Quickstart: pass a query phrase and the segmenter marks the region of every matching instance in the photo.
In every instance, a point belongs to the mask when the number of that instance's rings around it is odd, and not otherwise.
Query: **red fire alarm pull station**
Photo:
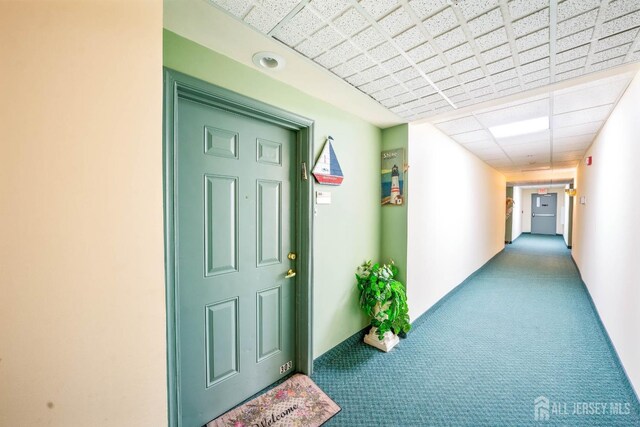
[[[592,156],[589,156],[585,158],[585,164],[588,166],[592,165]]]

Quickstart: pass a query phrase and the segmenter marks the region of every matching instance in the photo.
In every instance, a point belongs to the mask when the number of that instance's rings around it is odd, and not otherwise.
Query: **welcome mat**
[[[208,423],[207,427],[277,427],[292,426],[316,427],[321,425],[342,409],[334,402],[307,376],[302,374],[295,374],[285,382],[252,400],[228,412]]]

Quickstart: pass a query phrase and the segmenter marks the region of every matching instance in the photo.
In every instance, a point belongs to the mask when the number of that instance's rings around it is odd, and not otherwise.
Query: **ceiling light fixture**
[[[508,124],[490,127],[488,128],[495,138],[503,138],[538,132],[549,129],[549,116],[545,116],[532,119],[514,122]]]
[[[265,52],[259,52],[253,55],[253,62],[257,67],[269,70],[273,70],[275,71],[283,69],[285,67],[286,63],[285,59],[282,56],[272,52]]]

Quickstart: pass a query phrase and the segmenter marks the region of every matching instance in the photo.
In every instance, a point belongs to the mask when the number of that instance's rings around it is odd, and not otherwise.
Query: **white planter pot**
[[[379,340],[376,327],[371,327],[369,332],[364,338],[364,342],[376,348],[385,352],[390,351],[393,347],[399,343],[399,337],[390,331],[386,332],[384,335],[383,340]]]

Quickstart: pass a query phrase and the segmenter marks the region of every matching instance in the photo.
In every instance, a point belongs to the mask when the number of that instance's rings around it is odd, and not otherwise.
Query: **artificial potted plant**
[[[402,283],[394,279],[397,275],[398,269],[392,262],[388,265],[373,264],[370,260],[358,267],[356,274],[357,284],[360,294],[359,305],[371,319],[371,329],[365,337],[364,342],[381,350],[387,352],[399,342],[398,334],[408,332],[411,327],[409,320],[406,290]]]

